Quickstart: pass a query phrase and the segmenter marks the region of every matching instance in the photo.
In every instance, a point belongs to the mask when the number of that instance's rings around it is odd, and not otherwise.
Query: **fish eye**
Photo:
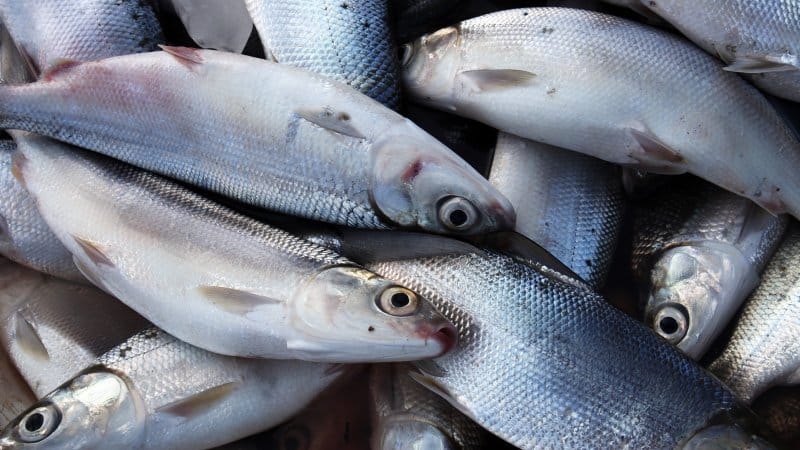
[[[413,45],[408,43],[401,46],[398,50],[398,54],[401,64],[405,66],[409,63],[413,55],[414,55],[415,49]]]
[[[687,334],[689,325],[689,319],[688,312],[681,305],[673,304],[669,304],[662,307],[653,317],[653,327],[657,334],[658,334],[674,345],[678,344]]]
[[[393,316],[406,316],[414,314],[418,310],[420,303],[418,296],[411,290],[398,286],[394,286],[383,291],[378,298],[377,304],[381,311]]]
[[[439,211],[439,219],[444,226],[449,229],[455,231],[463,231],[472,227],[477,223],[478,217],[478,213],[472,203],[461,197],[449,197],[440,204]]]
[[[56,429],[60,422],[61,416],[56,407],[52,404],[48,404],[34,409],[27,413],[19,422],[17,429],[18,435],[23,442],[31,443],[38,442],[46,438]]]

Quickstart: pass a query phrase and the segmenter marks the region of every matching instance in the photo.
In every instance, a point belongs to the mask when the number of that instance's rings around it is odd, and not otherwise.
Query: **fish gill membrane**
[[[407,96],[417,102],[480,121],[514,135],[593,156],[617,164],[663,174],[692,173],[756,203],[774,214],[786,212],[800,218],[800,144],[784,121],[759,91],[735,74],[725,71],[719,61],[677,36],[603,13],[563,8],[528,8],[502,11],[471,19],[422,37],[404,47],[403,80]]]
[[[285,358],[340,362],[404,361],[437,356],[451,349],[455,342],[454,327],[432,308],[429,302],[411,290],[379,276],[330,251],[285,232],[240,215],[171,182],[118,161],[36,135],[20,142],[15,157],[15,173],[33,196],[44,219],[73,256],[77,266],[88,279],[161,328],[187,342],[217,353],[244,357]]]

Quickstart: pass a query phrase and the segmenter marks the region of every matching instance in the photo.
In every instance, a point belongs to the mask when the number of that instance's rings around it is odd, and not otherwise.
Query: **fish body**
[[[514,226],[514,209],[490,184],[455,154],[406,119],[349,88],[303,70],[250,57],[211,50],[169,48],[165,51],[123,56],[82,64],[64,64],[33,84],[0,87],[0,126],[24,129],[71,143],[249,204],[296,216],[359,227],[417,226],[433,232],[471,234]],[[449,216],[455,209],[463,220],[454,223]]]
[[[332,365],[297,361],[262,360],[228,357],[208,352],[189,345],[155,328],[150,328],[131,337],[96,360],[93,364],[43,398],[9,425],[0,436],[0,449],[33,448],[40,449],[126,448],[139,449],[152,448],[167,449],[210,448],[262,431],[289,418],[346,371],[332,369]]]
[[[3,388],[3,393],[0,397],[0,429],[2,429],[19,414],[25,410],[28,406],[36,401],[36,397],[18,371],[5,351],[0,350],[0,384]]]
[[[748,299],[733,327],[733,331],[727,345],[720,355],[710,364],[709,369],[745,401],[750,402],[772,386],[797,384],[800,380],[800,342],[797,338],[800,334],[800,274],[797,267],[800,260],[800,231],[793,225],[764,271],[761,282]]]
[[[454,345],[452,326],[431,308],[430,304],[409,290],[369,272],[333,252],[239,214],[171,182],[131,166],[45,138],[31,137],[20,143],[15,161],[17,174],[36,201],[44,219],[72,254],[83,275],[155,324],[187,342],[217,353],[246,357],[289,358],[343,362],[386,360],[411,360],[439,355]]]
[[[758,282],[761,273],[780,243],[788,222],[788,217],[775,217],[748,200],[696,179],[683,179],[663,187],[659,192],[643,201],[636,214],[632,261],[634,274],[642,285],[645,321],[659,334],[695,359],[702,357],[733,317]]]
[[[800,3],[796,0],[763,0],[754,2],[745,0],[703,0],[689,3],[675,0],[653,2],[641,1],[642,5],[674,26],[701,48],[728,64],[726,70],[744,75],[761,89],[773,95],[795,101],[800,101]]]
[[[527,8],[502,11],[475,18],[424,36],[405,48],[403,75],[407,92],[415,101],[487,123],[508,133],[651,172],[671,174],[689,172],[751,200],[775,214],[785,212],[800,216],[800,143],[763,95],[735,74],[724,71],[720,62],[689,43],[666,32],[605,14],[566,8]]]
[[[396,46],[391,35],[388,14],[388,0],[361,0],[357,1],[321,0],[311,2],[302,0],[244,0],[263,44],[265,53],[274,61],[303,68],[348,85],[392,109],[398,109],[400,105],[400,87],[398,62],[396,56]]]
[[[490,182],[514,205],[517,215],[515,230],[543,247],[596,289],[602,287],[609,269],[621,226],[624,203],[618,168],[596,159],[501,132],[498,137],[489,178]]]

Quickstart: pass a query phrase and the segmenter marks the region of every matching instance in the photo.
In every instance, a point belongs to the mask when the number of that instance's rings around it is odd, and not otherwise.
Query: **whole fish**
[[[658,194],[644,200],[636,215],[632,258],[633,272],[642,286],[645,322],[659,334],[694,359],[700,359],[728,324],[758,282],[761,273],[780,243],[788,222],[787,216],[775,217],[751,202],[692,177],[663,187]]]
[[[250,204],[297,216],[360,227],[415,226],[433,232],[475,234],[514,226],[514,209],[488,182],[451,151],[403,117],[347,87],[296,68],[227,52],[167,47],[167,51],[123,56],[81,64],[65,63],[44,75],[40,81],[28,85],[0,86],[0,127],[21,129],[53,137]]]
[[[18,371],[4,350],[0,349],[0,386],[2,386],[3,391],[0,397],[0,430],[4,428],[7,424],[28,407],[28,406],[36,401],[36,397]]]
[[[764,444],[736,424],[738,401],[720,382],[642,325],[610,305],[587,287],[543,265],[532,266],[513,257],[433,235],[339,230],[338,234],[322,233],[310,238],[333,246],[379,273],[402,280],[426,293],[436,307],[458,327],[459,343],[453,351],[429,364],[421,364],[423,373],[411,375],[491,432],[520,448],[673,448],[683,444],[685,449],[702,442]]]
[[[764,421],[772,433],[773,439],[784,448],[798,448],[800,444],[800,387],[776,387],[768,391],[753,402],[753,409]]]
[[[13,170],[34,198],[44,219],[72,254],[83,275],[155,324],[188,343],[219,353],[244,357],[287,358],[341,362],[411,360],[441,355],[454,345],[454,328],[424,299],[400,285],[369,272],[333,252],[278,229],[250,219],[160,177],[112,159],[41,137],[32,137],[20,142]]]
[[[772,386],[800,384],[800,342],[797,338],[800,334],[800,240],[800,230],[794,224],[763,273],[762,281],[749,298],[734,326],[732,334],[724,350],[710,365],[709,369],[745,401],[750,402]]]
[[[700,47],[727,63],[725,70],[744,74],[757,86],[768,93],[794,101],[800,101],[800,3],[796,0],[702,0],[689,3],[678,0],[660,0],[656,1],[640,1],[641,5],[669,22]]]
[[[348,85],[392,109],[398,109],[400,102],[399,64],[396,55],[396,47],[391,34],[388,13],[388,0],[319,0],[315,1],[297,0],[244,0],[247,8],[258,32],[268,58],[278,62],[303,68]]]
[[[155,328],[150,328],[133,336],[96,360],[93,364],[40,400],[6,427],[0,435],[0,449],[83,449],[87,448],[132,449],[197,449],[214,447],[266,429],[288,419],[346,371],[331,365],[298,361],[263,360],[227,357],[193,347]]]
[[[619,169],[603,161],[501,132],[498,137],[489,178],[490,182],[513,204],[517,214],[515,230],[543,247],[596,289],[602,287],[609,270],[622,222],[623,200]]]
[[[408,374],[409,367],[402,365],[380,364],[372,366],[370,373],[371,412],[373,425],[372,430],[372,448],[378,450],[426,449],[431,450],[484,449],[484,431],[474,422],[456,410],[445,401],[412,379]]]
[[[114,55],[155,50],[157,45],[163,42],[162,30],[148,1],[128,0],[81,0],[66,2],[59,0],[38,0],[34,2],[20,2],[16,0],[0,0],[0,18],[35,73],[41,73],[64,59],[76,59],[84,61],[99,59]]]
[[[574,9],[550,8],[528,8],[503,11],[472,19],[427,35],[407,46],[404,56],[404,82],[409,95],[419,102],[487,123],[508,133],[656,173],[692,173],[737,194],[748,198],[775,214],[788,212],[800,218],[800,143],[766,99],[758,91],[736,75],[722,70],[719,62],[691,44],[668,33],[606,14]]]

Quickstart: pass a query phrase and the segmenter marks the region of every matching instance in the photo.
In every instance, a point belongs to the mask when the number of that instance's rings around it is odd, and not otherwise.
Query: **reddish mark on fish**
[[[28,160],[21,152],[17,151],[12,157],[12,161],[11,172],[15,179],[24,187],[26,186],[23,173],[26,164]]]
[[[419,175],[423,167],[423,163],[420,159],[416,159],[403,173],[401,176],[401,182],[406,183],[411,182],[415,177]]]
[[[43,74],[41,78],[44,82],[49,82],[69,72],[77,66],[81,65],[81,61],[71,60],[61,60],[46,70]]]
[[[204,61],[199,49],[184,47],[177,47],[162,45],[158,45],[162,50],[175,58],[180,63],[189,69],[192,70]]]
[[[429,340],[435,341],[441,349],[441,351],[437,356],[443,355],[450,351],[457,344],[458,338],[458,333],[455,327],[449,323],[445,323],[438,326],[422,325],[416,329],[416,334],[419,336],[424,338],[426,346]]]
[[[516,218],[516,212],[496,200],[491,202],[488,208],[489,212],[496,218],[498,226],[502,229],[511,229],[515,226]]]

